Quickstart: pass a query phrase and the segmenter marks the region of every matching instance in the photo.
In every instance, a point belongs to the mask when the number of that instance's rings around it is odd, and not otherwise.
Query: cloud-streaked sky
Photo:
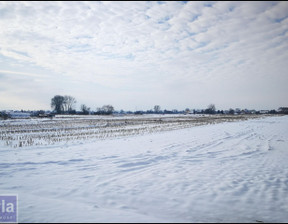
[[[151,109],[156,105],[160,105],[162,109],[206,108],[210,103],[214,103],[217,109],[241,108],[256,109],[277,109],[281,106],[288,106],[288,2],[262,1],[207,1],[169,2],[119,1],[105,2],[93,1],[86,2],[78,1],[66,2],[52,1],[20,2],[0,1],[0,109],[50,109],[51,98],[56,95],[70,95],[75,97],[77,101],[76,110],[84,103],[93,110],[106,104],[112,104],[116,110],[144,110]]]

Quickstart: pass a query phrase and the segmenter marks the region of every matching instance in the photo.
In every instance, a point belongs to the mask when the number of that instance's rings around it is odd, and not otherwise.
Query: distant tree
[[[81,110],[84,115],[88,115],[90,111],[90,108],[88,107],[84,104],[82,104],[80,108]]]
[[[184,113],[187,114],[191,113],[190,112],[190,109],[188,108],[186,108]]]
[[[231,107],[228,112],[230,114],[234,114],[235,112]]]
[[[68,113],[73,115],[74,113],[74,115],[78,113],[77,112],[75,109],[73,109],[69,111],[70,112]]]
[[[63,96],[58,95],[54,96],[51,100],[51,108],[56,111],[57,114],[60,114],[64,112],[64,106],[65,98]]]
[[[111,105],[104,105],[101,109],[103,113],[107,115],[111,115],[114,111],[114,107]]]
[[[103,112],[100,112],[103,110],[99,107],[97,107],[96,110],[97,111],[93,114],[99,115]]]
[[[155,113],[159,113],[161,108],[160,107],[159,105],[155,105],[154,107],[154,111]]]
[[[9,118],[8,114],[4,112],[0,112],[0,118],[5,120]]]
[[[64,98],[64,104],[63,102],[64,106],[64,110],[68,112],[69,113],[73,112],[73,107],[77,101],[76,100],[75,98],[71,96],[65,95]]]
[[[281,107],[278,109],[279,113],[284,114],[288,114],[288,107]]]
[[[164,114],[173,114],[173,111],[167,110],[166,109],[162,112],[164,112]]]
[[[208,104],[207,110],[206,108],[205,113],[210,114],[215,114],[216,110],[216,108],[214,104],[210,104],[209,106]]]
[[[134,114],[137,115],[143,115],[143,111],[139,110],[137,111],[135,111]]]
[[[114,111],[114,107],[111,105],[105,105],[100,108],[98,107],[96,110],[95,114],[100,115],[111,115]],[[120,113],[124,113],[123,109],[122,111],[121,109]],[[126,113],[128,113],[127,111]]]

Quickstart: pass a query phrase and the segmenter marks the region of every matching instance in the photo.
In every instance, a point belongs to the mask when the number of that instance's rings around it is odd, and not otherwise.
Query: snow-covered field
[[[57,115],[56,118],[43,118],[4,120],[0,121],[0,147],[14,147],[14,148],[31,146],[56,145],[79,144],[90,140],[101,139],[105,140],[118,137],[137,135],[179,129],[201,125],[217,123],[225,121],[232,121],[250,119],[263,116],[265,115],[185,115],[146,115],[110,116],[67,115]]]
[[[176,130],[153,132],[144,132],[140,135],[123,135],[119,137],[86,141],[72,142],[66,144],[34,145],[16,148],[2,145],[0,149],[0,194],[18,194],[18,222],[25,222],[288,222],[288,116],[276,116],[249,120],[192,126]]]

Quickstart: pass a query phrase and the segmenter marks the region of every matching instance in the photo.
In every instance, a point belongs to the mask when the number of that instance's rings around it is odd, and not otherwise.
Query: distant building
[[[24,112],[18,111],[11,111],[7,112],[9,118],[17,119],[18,118],[30,118],[31,114],[31,113]]]
[[[260,110],[259,113],[262,114],[268,114],[269,112],[269,110]]]

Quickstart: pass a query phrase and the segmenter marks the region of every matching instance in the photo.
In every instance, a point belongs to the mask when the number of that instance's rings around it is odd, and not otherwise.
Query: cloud
[[[112,102],[129,107],[128,94],[136,94],[144,102],[148,102],[152,93],[159,101],[170,96],[172,109],[177,99],[169,93],[174,92],[179,98],[183,98],[183,106],[191,102],[184,99],[196,89],[205,95],[203,104],[219,101],[213,93],[198,90],[197,83],[202,83],[204,89],[212,89],[222,95],[226,94],[222,86],[237,85],[237,80],[246,80],[250,77],[263,78],[271,77],[284,81],[287,68],[288,2],[235,2],[231,1],[207,2],[198,1],[178,2],[138,2],[134,1],[122,2],[46,2],[0,2],[0,56],[10,58],[1,64],[7,64],[6,74],[16,76],[22,75],[28,79],[29,67],[37,67],[38,79],[43,81],[42,88],[47,89],[53,82],[58,84],[56,89],[73,93],[78,85],[79,98],[89,99],[88,88],[94,95],[103,92],[115,98]],[[22,74],[15,72],[11,62],[25,65]],[[273,89],[275,98],[282,95],[274,85]],[[16,88],[20,83],[16,82],[9,88]],[[250,87],[257,89],[257,81]],[[94,103],[92,96],[87,102]],[[99,89],[94,91],[91,84]],[[249,97],[243,93],[242,98]],[[122,94],[123,98],[116,97]],[[215,82],[219,83],[215,88]],[[257,100],[253,103],[257,106]]]

